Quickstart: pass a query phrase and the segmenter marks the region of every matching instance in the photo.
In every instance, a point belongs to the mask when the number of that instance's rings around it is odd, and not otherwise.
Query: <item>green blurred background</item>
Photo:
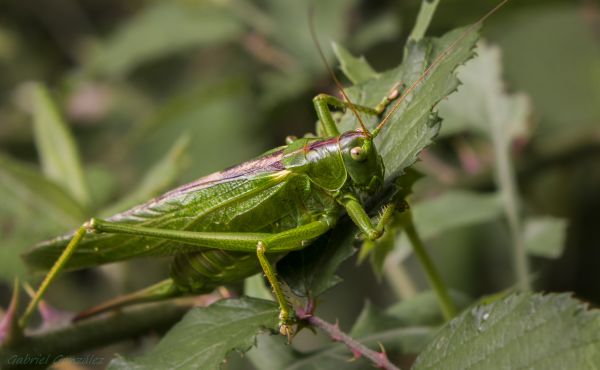
[[[93,0],[2,0],[0,10],[0,306],[8,306],[9,288],[15,276],[27,277],[18,255],[27,247],[77,226],[86,216],[107,214],[143,201],[174,186],[248,159],[284,142],[284,137],[313,131],[315,116],[310,99],[319,92],[336,92],[310,38],[307,19],[309,1],[273,0],[252,1],[220,0],[137,1]],[[572,291],[585,302],[600,303],[600,6],[597,1],[512,1],[486,22],[482,37],[501,48],[505,91],[525,93],[529,98],[527,128],[512,144],[523,214],[551,216],[567,220],[564,248],[555,258],[532,258],[536,291]],[[399,64],[404,44],[421,2],[337,0],[319,2],[316,7],[316,30],[331,63],[336,63],[329,41],[339,42],[356,55],[364,54],[376,71]],[[476,298],[514,285],[508,236],[503,218],[487,216],[428,239],[428,246],[446,281],[454,289]],[[77,210],[59,213],[60,204],[49,199],[39,177],[43,177],[32,122],[37,108],[31,98],[31,82],[44,82],[73,135],[80,151],[89,197]],[[468,129],[445,131],[435,146],[429,149],[418,167],[428,175],[416,188],[415,203],[452,189],[494,191],[490,144]],[[76,310],[165,276],[164,261],[139,261],[128,265],[74,273],[54,287],[48,300],[61,308]],[[340,275],[351,283],[340,285],[324,298],[323,316],[340,319],[342,327],[349,326],[367,298],[383,306],[398,299],[386,280],[379,284],[367,264],[357,267],[352,259],[345,264]],[[427,34],[434,35],[473,22],[495,5],[497,1],[442,0]],[[426,280],[411,256],[403,264],[418,289],[426,288]],[[64,188],[68,181],[53,179]],[[136,271],[143,264],[145,275]]]

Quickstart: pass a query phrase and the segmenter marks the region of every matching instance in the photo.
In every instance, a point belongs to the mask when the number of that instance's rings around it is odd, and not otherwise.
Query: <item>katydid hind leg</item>
[[[40,301],[48,288],[64,268],[90,228],[90,223],[86,222],[75,232],[72,238],[57,260],[49,271],[36,291],[34,296],[19,321],[20,328],[25,328],[31,315],[37,307]]]
[[[186,244],[188,250],[190,245],[199,247],[201,251],[207,248],[214,248],[240,252],[256,253],[259,262],[273,289],[280,308],[281,332],[289,337],[292,333],[291,325],[292,317],[289,304],[283,293],[274,269],[269,262],[265,254],[286,252],[303,248],[306,242],[318,237],[333,227],[336,219],[335,215],[327,215],[315,221],[278,233],[197,232],[150,228],[132,225],[123,225],[118,223],[96,219],[86,223],[86,227],[95,232],[119,234],[127,234],[152,237]],[[145,301],[160,299],[160,294],[165,297],[177,295],[176,287],[171,287],[164,282],[155,286],[128,296],[116,299],[93,309],[84,315],[94,314],[114,308]]]

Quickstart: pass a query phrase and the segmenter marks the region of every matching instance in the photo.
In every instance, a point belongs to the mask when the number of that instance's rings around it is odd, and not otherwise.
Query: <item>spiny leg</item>
[[[94,218],[87,222],[79,229],[49,273],[40,287],[22,319],[22,326],[26,325],[27,320],[48,287],[65,265],[81,240],[86,231],[152,237],[186,244],[188,249],[190,245],[197,246],[203,250],[207,248],[215,248],[240,252],[257,253],[261,266],[273,288],[281,310],[280,317],[282,324],[282,332],[291,336],[290,318],[291,314],[280,284],[276,278],[273,270],[264,254],[269,253],[278,253],[301,249],[305,247],[305,242],[318,237],[334,226],[336,215],[326,215],[315,221],[277,234],[267,233],[206,232],[199,232],[152,228],[107,221]]]
[[[361,203],[357,200],[355,196],[351,194],[347,194],[342,197],[340,201],[346,209],[348,214],[357,227],[358,227],[368,240],[377,240],[383,233],[387,224],[391,219],[396,209],[396,204],[392,203],[388,204],[382,208],[381,214],[376,225],[374,225]]]
[[[26,309],[25,313],[21,317],[19,321],[19,325],[21,328],[25,328],[31,315],[36,308],[39,302],[50,285],[62,270],[67,263],[72,254],[73,254],[88,230],[90,226],[88,222],[86,222],[77,230],[70,241],[67,246],[63,251],[59,258],[52,267],[40,285],[31,301]]]
[[[276,272],[265,255],[267,251],[267,246],[262,240],[257,243],[256,251],[259,262],[264,273],[272,288],[280,308],[279,319],[279,330],[281,334],[287,336],[288,338],[293,334],[293,330],[290,325],[290,306],[282,290],[281,285],[276,276]]]

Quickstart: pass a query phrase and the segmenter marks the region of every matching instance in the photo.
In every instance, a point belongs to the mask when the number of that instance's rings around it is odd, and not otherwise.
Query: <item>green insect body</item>
[[[373,141],[409,94],[421,83],[458,43],[508,0],[503,1],[470,27],[439,55],[411,85],[401,93],[395,88],[374,108],[351,104],[336,78],[332,75],[344,96],[344,101],[324,94],[318,95],[313,101],[319,121],[318,132],[323,132],[322,138],[302,138],[270,151],[255,159],[187,184],[149,202],[104,220],[92,218],[73,233],[40,244],[24,256],[26,263],[37,270],[49,270],[19,322],[22,329],[51,283],[63,269],[78,269],[142,256],[161,255],[174,256],[169,279],[143,290],[115,299],[87,312],[92,314],[125,305],[187,294],[208,292],[218,286],[240,280],[262,270],[270,283],[280,307],[280,331],[287,336],[292,333],[293,316],[272,265],[288,252],[301,249],[332,228],[343,214],[347,214],[367,240],[374,240],[380,237],[395,210],[394,203],[385,206],[376,224],[371,221],[363,205],[368,198],[382,189],[384,177],[384,167]],[[361,126],[358,130],[339,133],[329,107],[351,109]],[[385,116],[373,131],[369,132],[362,121],[360,114],[380,115],[385,112]],[[397,101],[386,111],[387,106],[393,100]]]
[[[301,249],[331,228],[344,213],[348,213],[368,239],[377,239],[383,231],[383,221],[374,227],[360,202],[382,188],[384,175],[383,161],[376,150],[371,133],[360,129],[339,134],[327,105],[342,107],[348,104],[330,96],[320,95],[314,101],[326,138],[302,138],[268,152],[257,158],[182,186],[144,204],[104,220],[93,219],[75,232],[40,244],[24,256],[26,263],[36,269],[51,269],[30,306],[31,310],[59,270],[89,267],[148,255],[174,255],[169,279],[145,290],[115,299],[87,313],[95,313],[133,303],[208,292],[219,286],[246,278],[262,270],[270,281],[280,305],[282,333],[290,334],[290,312],[271,265],[290,251]],[[389,101],[386,97],[378,110],[362,107],[357,109],[370,114],[380,114]],[[30,313],[29,309],[22,319],[23,324]]]

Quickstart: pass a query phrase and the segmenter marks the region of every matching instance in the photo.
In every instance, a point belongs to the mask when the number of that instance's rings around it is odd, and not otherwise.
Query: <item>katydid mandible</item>
[[[280,332],[288,336],[292,334],[293,315],[273,266],[286,253],[303,248],[335,226],[338,219],[346,213],[367,240],[375,240],[381,236],[395,209],[394,204],[385,205],[378,220],[374,225],[363,206],[365,200],[382,189],[385,169],[373,141],[403,101],[428,75],[462,39],[507,1],[505,0],[470,27],[435,59],[416,81],[401,93],[395,88],[374,108],[352,104],[335,76],[331,73],[345,100],[322,94],[315,96],[313,102],[323,137],[306,137],[291,141],[284,146],[273,149],[252,160],[186,184],[148,202],[106,219],[92,218],[74,232],[39,244],[24,256],[26,263],[32,267],[49,271],[20,320],[23,329],[49,286],[62,270],[88,267],[150,255],[173,255],[170,278],[145,289],[110,301],[93,310],[99,312],[131,304],[158,300],[190,294],[208,293],[219,286],[241,280],[262,270],[269,282],[279,305]],[[351,109],[361,126],[356,130],[340,133],[329,107]],[[359,112],[371,115],[385,115],[373,131],[369,131],[362,122]]]

